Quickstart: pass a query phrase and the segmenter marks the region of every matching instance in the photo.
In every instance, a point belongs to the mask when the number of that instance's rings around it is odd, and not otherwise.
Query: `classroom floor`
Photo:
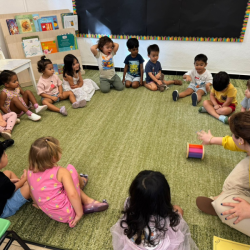
[[[223,238],[243,243],[250,244],[250,238],[224,224],[217,218],[201,213],[194,204],[197,196],[209,196],[219,194],[225,179],[239,161],[245,157],[244,153],[228,151],[219,146],[205,146],[205,160],[186,159],[186,143],[200,144],[195,131],[211,129],[213,136],[221,136],[230,135],[229,126],[222,123],[208,115],[197,113],[201,103],[196,107],[191,106],[191,97],[186,97],[173,103],[172,96],[172,91],[176,89],[182,91],[186,89],[187,83],[180,86],[172,86],[165,92],[152,92],[143,87],[136,90],[130,88],[120,92],[113,90],[107,94],[97,91],[85,108],[77,110],[72,109],[68,100],[55,104],[59,106],[65,105],[68,111],[67,117],[48,111],[42,112],[42,119],[38,122],[32,122],[24,115],[21,119],[21,123],[14,128],[13,137],[15,144],[7,150],[9,161],[7,168],[20,175],[28,163],[28,154],[31,143],[39,137],[51,135],[59,139],[63,152],[59,165],[66,166],[70,163],[80,172],[89,174],[89,182],[85,190],[86,194],[98,200],[107,199],[110,205],[107,211],[84,216],[76,227],[71,229],[68,225],[54,221],[30,204],[24,205],[18,213],[10,218],[11,228],[19,234],[25,240],[64,249],[72,249],[103,250],[112,249],[110,229],[116,222],[120,216],[124,201],[128,194],[128,189],[135,176],[142,170],[149,169],[162,172],[166,177],[171,187],[172,203],[179,205],[184,209],[184,218],[188,223],[193,239],[201,250],[212,250],[213,235]],[[237,97],[239,103],[243,99],[246,81],[238,80],[231,80],[238,90]],[[85,78],[91,78],[99,84],[98,71],[86,70]],[[181,79],[181,76],[165,76],[166,79]],[[25,89],[34,90],[32,86]],[[202,100],[209,99],[206,95]],[[236,110],[240,111],[240,104]]]

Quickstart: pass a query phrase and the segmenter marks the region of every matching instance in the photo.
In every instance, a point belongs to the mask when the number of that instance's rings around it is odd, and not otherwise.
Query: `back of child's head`
[[[128,40],[126,44],[128,48],[128,49],[132,49],[140,47],[139,46],[139,41],[135,38],[132,38],[128,39]]]
[[[4,85],[9,83],[11,80],[12,76],[16,75],[16,73],[12,71],[8,70],[5,70],[1,72],[0,75],[0,85]]]
[[[233,114],[230,118],[229,124],[231,132],[233,133],[236,139],[241,138],[247,142],[250,146],[250,111],[245,111],[247,112],[240,112]]]
[[[214,75],[213,80],[213,88],[217,91],[221,91],[225,90],[228,86],[230,82],[230,80],[229,75],[225,72],[222,71]]]
[[[60,147],[59,145],[59,141],[53,137],[44,137],[37,139],[31,146],[29,153],[29,169],[35,172],[41,172],[45,171],[45,170],[53,167],[58,160],[59,162],[61,152],[62,152]]]
[[[6,149],[14,144],[14,140],[10,139],[6,140],[4,142],[0,142],[0,162],[1,160],[1,159]]]
[[[75,60],[79,63],[78,59],[73,55],[71,54],[67,54],[64,58],[63,76],[65,77],[65,74],[69,75],[73,77],[74,74],[72,66],[73,66],[74,60]],[[80,69],[76,71],[77,74],[80,70],[81,65],[79,68]]]
[[[133,181],[129,189],[129,193],[130,197],[124,211],[124,218],[121,222],[121,227],[125,228],[124,232],[130,240],[135,234],[137,237],[135,243],[140,245],[143,235],[143,230],[147,227],[149,230],[149,236],[151,233],[149,226],[149,222],[155,222],[154,227],[160,232],[164,234],[167,230],[168,225],[166,223],[165,219],[168,217],[172,228],[178,225],[180,219],[178,213],[173,211],[173,207],[171,203],[171,199],[170,188],[168,183],[166,179],[162,173],[153,171],[146,170],[139,173]],[[147,241],[148,245],[153,245],[156,243],[150,237]]]
[[[207,56],[203,54],[199,54],[195,57],[194,62],[195,63],[197,61],[201,61],[205,63],[206,64],[207,64],[207,60],[208,60]]]
[[[246,85],[249,90],[250,88],[250,79],[248,80]]]
[[[159,52],[159,48],[157,44],[152,44],[154,45],[150,45],[147,49],[148,55],[150,55],[152,51],[153,52]]]
[[[101,37],[98,41],[98,48],[101,52],[103,47],[103,46],[108,43],[113,43],[112,39],[108,38],[110,37],[105,36],[103,37]]]
[[[52,64],[52,61],[44,56],[43,56],[40,58],[42,59],[37,62],[38,71],[39,73],[43,73],[46,68],[47,65]]]

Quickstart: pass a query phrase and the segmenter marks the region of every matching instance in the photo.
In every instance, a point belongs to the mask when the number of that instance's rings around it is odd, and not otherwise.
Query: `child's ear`
[[[150,58],[150,55],[147,56]]]

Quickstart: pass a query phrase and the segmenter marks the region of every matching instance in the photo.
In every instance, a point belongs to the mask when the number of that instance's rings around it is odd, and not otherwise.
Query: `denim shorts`
[[[53,103],[60,102],[60,98],[58,98],[57,101],[53,101]],[[46,98],[41,97],[41,101],[42,101]],[[50,95],[52,96],[56,96],[57,98],[58,94],[54,94],[56,95]]]
[[[140,82],[141,77],[139,76],[135,77],[127,73],[125,79],[125,81],[136,82],[136,81]]]
[[[0,217],[1,218],[6,218],[11,216],[15,214],[28,200],[25,199],[22,195],[20,191],[20,189],[18,189],[13,195],[10,199],[8,199],[3,210],[3,212]]]
[[[188,87],[189,88],[193,89],[195,93],[196,92],[199,90],[203,90],[205,93],[206,94],[207,94],[206,87],[206,85],[204,84],[197,88],[197,86],[195,84],[191,83],[190,83]]]

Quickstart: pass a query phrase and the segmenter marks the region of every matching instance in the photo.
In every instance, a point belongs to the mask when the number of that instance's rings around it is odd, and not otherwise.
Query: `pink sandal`
[[[95,200],[91,203],[83,206],[84,210],[84,214],[88,214],[98,212],[100,212],[108,209],[109,205],[106,200],[102,200],[104,201],[101,203],[94,203],[97,201]]]

